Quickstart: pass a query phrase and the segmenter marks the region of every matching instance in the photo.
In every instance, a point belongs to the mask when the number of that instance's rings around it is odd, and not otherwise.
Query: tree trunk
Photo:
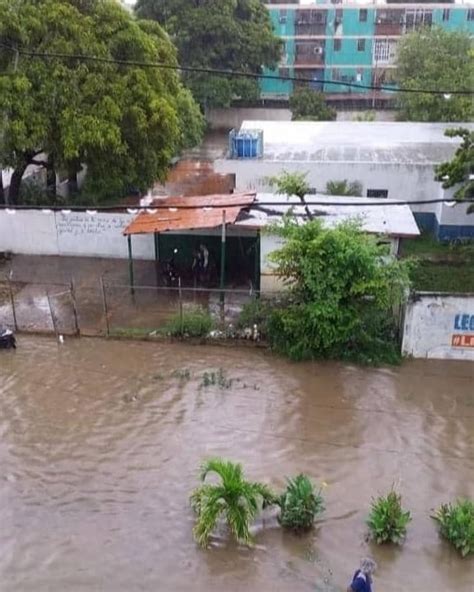
[[[78,172],[76,167],[73,164],[68,171],[68,195],[73,196],[77,194],[79,190],[78,181]]]
[[[57,191],[56,178],[56,174],[54,160],[52,157],[49,157],[47,162],[46,169],[46,190],[48,197],[51,197],[54,203],[56,200]]]
[[[27,163],[23,163],[14,170],[11,178],[8,193],[9,203],[13,205],[18,204],[21,184],[23,176],[27,167]]]
[[[5,193],[4,187],[3,184],[3,171],[1,163],[0,165],[0,204],[6,204]]]

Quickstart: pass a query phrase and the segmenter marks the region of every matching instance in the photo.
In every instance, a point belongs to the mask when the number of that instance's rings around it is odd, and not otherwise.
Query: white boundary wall
[[[457,359],[474,361],[474,294],[419,293],[414,296],[407,306],[405,318],[402,350],[404,354],[419,358]]]
[[[116,258],[128,258],[127,240],[122,231],[133,218],[133,214],[111,213],[99,213],[92,215],[82,212],[66,214],[60,212],[20,211],[10,214],[5,211],[0,211],[0,252],[9,251],[16,254],[35,255],[53,255]],[[137,259],[154,259],[154,244],[153,235],[133,237],[133,256]]]

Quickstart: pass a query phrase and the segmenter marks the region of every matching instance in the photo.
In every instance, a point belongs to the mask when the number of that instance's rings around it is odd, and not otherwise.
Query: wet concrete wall
[[[418,358],[457,359],[474,361],[474,294],[458,295],[451,295],[435,293],[423,293],[418,295],[408,304],[405,318],[403,344],[402,348],[404,354]]]
[[[126,238],[122,234],[124,229],[133,218],[133,214],[123,214],[119,213],[90,215],[86,213],[76,213],[64,214],[60,212],[18,211],[12,214],[0,210],[0,252],[9,251],[17,254],[38,255],[90,256],[95,257],[126,258],[128,255]],[[152,259],[154,255],[154,247],[153,236],[133,236],[133,256],[138,259]]]

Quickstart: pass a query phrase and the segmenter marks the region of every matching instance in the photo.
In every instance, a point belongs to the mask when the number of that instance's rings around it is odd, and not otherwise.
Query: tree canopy
[[[437,166],[435,170],[437,181],[442,181],[443,188],[447,189],[453,187],[457,187],[453,197],[460,200],[474,198],[474,132],[464,128],[447,129],[445,135],[452,137],[458,137],[462,138],[462,142],[451,161],[443,163]],[[469,211],[471,214],[474,208],[470,206]]]
[[[397,80],[401,89],[417,89],[457,91],[471,91],[474,87],[474,53],[472,47],[472,41],[468,32],[456,31],[446,31],[438,26],[431,29],[423,29],[401,37],[398,48],[397,69]],[[474,102],[470,95],[434,95],[423,93],[399,93],[398,98],[401,118],[416,121],[471,121],[474,116]]]
[[[9,195],[12,204],[18,200],[21,180],[26,167],[31,164],[41,164],[55,178],[58,170],[67,175],[74,187],[78,171],[85,165],[87,172],[85,191],[97,197],[120,197],[131,186],[143,191],[166,173],[170,160],[181,148],[199,141],[203,130],[202,116],[189,93],[182,85],[176,71],[123,65],[112,60],[159,62],[172,65],[177,64],[176,51],[167,35],[157,23],[138,21],[114,0],[43,0],[40,11],[35,0],[0,0],[0,121],[1,131],[0,162],[14,169]],[[113,61],[107,62],[70,58],[42,58],[30,56],[25,52],[55,53],[96,56]]]
[[[263,65],[272,68],[277,65],[282,47],[282,42],[273,32],[269,14],[262,0],[138,0],[136,7],[137,14],[141,17],[156,20],[166,29],[178,48],[180,64],[187,67],[195,67],[241,71],[254,74],[261,74]],[[228,106],[234,97],[252,101],[259,97],[258,81],[240,77],[184,72],[183,78],[197,100],[204,106]]]
[[[307,87],[303,87],[294,91],[289,100],[289,107],[292,113],[292,120],[323,121],[328,121],[335,120],[337,115],[335,110],[327,105],[323,93],[315,91]]]

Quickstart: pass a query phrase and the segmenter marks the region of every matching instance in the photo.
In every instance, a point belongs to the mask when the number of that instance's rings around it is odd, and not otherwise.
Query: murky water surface
[[[372,552],[380,564],[375,583],[377,592],[473,592],[474,560],[461,560],[438,536],[429,515],[430,509],[457,496],[474,495],[474,364],[411,361],[396,369],[367,369],[330,363],[294,365],[260,351],[74,339],[60,345],[49,339],[22,337],[17,352],[0,352],[0,589],[9,592],[90,592],[181,591],[342,591],[360,556]],[[301,539],[282,532],[271,515],[256,525],[256,549],[241,549],[228,542],[223,533],[214,540],[212,550],[198,550],[192,539],[193,514],[188,506],[188,494],[195,484],[200,461],[215,454],[242,461],[249,476],[282,487],[285,476],[303,471],[326,483],[327,510],[317,530]],[[389,488],[398,483],[414,518],[403,550],[373,548],[365,542],[365,519],[372,496]],[[234,380],[230,389],[200,388],[202,373],[222,368]]]

